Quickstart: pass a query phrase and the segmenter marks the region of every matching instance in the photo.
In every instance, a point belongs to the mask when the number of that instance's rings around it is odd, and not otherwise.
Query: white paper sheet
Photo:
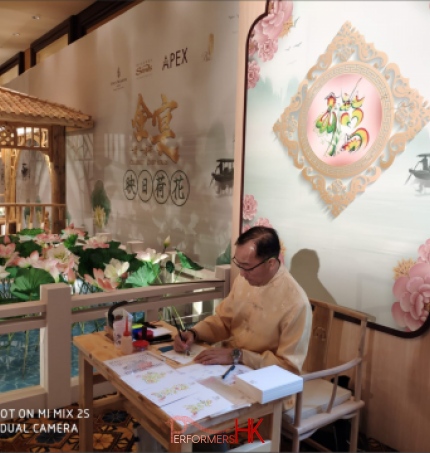
[[[228,366],[224,365],[205,365],[197,363],[193,363],[188,365],[178,368],[177,371],[182,374],[188,375],[195,380],[198,381],[214,376],[219,376],[223,375],[228,368]]]
[[[145,394],[161,384],[170,383],[172,382],[172,378],[177,379],[181,376],[178,372],[167,364],[163,363],[162,365],[158,366],[142,371],[135,372],[129,375],[122,376],[122,380],[132,387],[135,390]]]
[[[146,389],[140,392],[147,398],[165,410],[165,406],[184,398],[194,394],[205,394],[206,388],[202,386],[193,380],[186,376],[176,375],[178,376],[169,376],[169,380],[164,380],[162,384],[153,385],[150,390]]]
[[[168,352],[162,353],[162,355],[178,363],[183,364],[190,364],[199,353],[207,348],[203,346],[195,344],[192,344],[189,356],[184,353],[177,352],[173,350]]]
[[[145,352],[138,352],[140,353],[135,353],[121,357],[105,361],[104,363],[120,376],[129,375],[136,372],[147,370],[151,368],[163,365],[164,361],[157,358]]]
[[[226,412],[232,408],[231,402],[204,386],[199,392],[163,407],[163,410],[178,422],[184,425],[184,420],[188,419],[199,420],[210,416],[217,413]]]

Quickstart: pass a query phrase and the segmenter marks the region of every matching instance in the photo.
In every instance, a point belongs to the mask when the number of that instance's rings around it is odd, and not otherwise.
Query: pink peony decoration
[[[257,23],[254,29],[254,38],[258,44],[264,43],[267,39],[272,40],[277,40],[283,29],[284,23],[288,21],[291,16],[293,8],[293,1],[275,1],[273,4],[273,11],[268,14],[267,16]]]
[[[272,228],[272,224],[270,222],[267,218],[260,218],[255,222],[254,226],[260,226]]]
[[[242,215],[244,220],[252,220],[257,212],[257,208],[258,204],[253,195],[245,195],[243,201],[243,213]]]
[[[288,22],[292,16],[293,6],[293,2],[289,0],[275,0],[269,7],[269,14],[256,24],[249,40],[248,53],[249,58],[253,57],[258,49],[258,57],[264,62],[271,60],[274,56],[278,49],[278,38],[283,35],[284,28],[284,24]],[[260,79],[260,68],[257,62],[254,60],[248,64],[248,89],[254,88]]]
[[[251,89],[255,87],[260,78],[260,68],[258,64],[255,60],[254,60],[249,63],[248,68],[248,78],[247,89]]]
[[[421,327],[426,320],[429,314],[430,300],[430,264],[421,262],[414,265],[409,272],[409,277],[403,276],[397,279],[393,287],[393,293],[397,300],[392,307],[392,314],[395,321],[399,326],[405,328],[409,331],[414,331]]]
[[[258,49],[258,55],[264,62],[272,59],[278,48],[278,45],[277,40],[273,40],[267,39],[263,44],[259,44]]]
[[[417,261],[423,263],[430,263],[430,239],[428,239],[425,243],[420,246],[418,250],[419,257]]]

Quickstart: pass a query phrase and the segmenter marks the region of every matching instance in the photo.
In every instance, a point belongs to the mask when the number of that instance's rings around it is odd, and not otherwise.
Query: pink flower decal
[[[269,220],[266,218],[260,218],[255,222],[254,226],[260,226],[272,228],[273,227]]]
[[[269,6],[269,14],[256,24],[249,39],[248,50],[248,57],[250,60],[248,67],[248,89],[254,88],[260,79],[260,67],[255,59],[251,60],[251,57],[255,58],[255,55],[258,50],[258,57],[264,62],[271,60],[274,56],[278,49],[278,41],[280,37],[285,36],[291,26],[291,20],[293,8],[293,2],[290,0],[275,0]]]
[[[429,238],[426,242],[419,247],[418,252],[419,255],[418,262],[426,263],[430,263],[430,240]]]
[[[397,279],[393,287],[393,293],[397,300],[392,307],[392,314],[395,321],[399,326],[405,328],[409,331],[414,331],[421,327],[426,320],[429,314],[430,304],[430,264],[421,262],[416,264],[410,269],[408,277],[402,276]]]
[[[260,76],[260,68],[258,64],[255,60],[254,60],[249,63],[248,68],[248,79],[247,88],[249,89],[254,88],[259,80]]]
[[[249,220],[249,221],[253,219],[257,211],[257,207],[258,205],[253,195],[245,195],[243,201],[243,219],[245,220]]]
[[[273,41],[278,39],[283,29],[284,25],[290,18],[292,13],[293,7],[292,1],[275,1],[273,4],[273,10],[264,18],[256,24],[254,38],[258,43],[260,45],[268,39]]]
[[[263,61],[267,61],[271,60],[278,49],[278,45],[277,40],[272,40],[268,39],[262,44],[258,46],[258,55]]]

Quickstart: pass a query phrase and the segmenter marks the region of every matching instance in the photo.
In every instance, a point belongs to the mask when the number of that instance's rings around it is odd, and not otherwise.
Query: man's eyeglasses
[[[256,265],[252,267],[248,268],[244,267],[238,263],[235,257],[233,257],[232,260],[235,265],[241,270],[245,272],[250,272],[257,268],[271,259],[272,257],[267,258]]]

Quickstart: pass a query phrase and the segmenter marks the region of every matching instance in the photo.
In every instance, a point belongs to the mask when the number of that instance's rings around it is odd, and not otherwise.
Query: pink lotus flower
[[[49,234],[43,233],[36,236],[35,239],[36,242],[42,245],[47,244],[57,243],[61,242],[60,238],[58,234]]]
[[[53,278],[54,278],[55,282],[58,282],[59,280],[60,271],[57,265],[58,265],[58,260],[54,259],[47,259],[45,260],[40,260],[33,264],[33,267],[36,268],[42,269],[50,273]]]
[[[116,259],[112,258],[105,268],[104,273],[106,277],[113,281],[120,281],[121,278],[125,278],[130,264],[129,262],[122,262]]]
[[[4,242],[8,244],[9,245],[6,245],[0,244],[0,258],[6,259],[5,260],[4,267],[8,267],[11,266],[16,265],[16,261],[20,258],[18,252],[15,252],[15,243],[11,243],[9,237],[5,236]],[[7,237],[8,241],[5,241]]]
[[[108,245],[106,236],[100,235],[102,236],[96,236],[89,238],[85,245],[83,247],[84,250],[94,248],[109,248],[109,243]]]
[[[4,258],[8,259],[12,257],[15,251],[15,243],[10,243],[7,245],[0,244],[0,258]]]
[[[168,257],[170,255],[163,253],[157,253],[155,249],[148,248],[144,251],[141,251],[136,254],[136,258],[141,261],[145,261],[150,262],[153,264],[156,264]]]
[[[108,292],[116,290],[117,286],[118,286],[119,282],[113,281],[105,277],[103,270],[99,269],[93,269],[93,274],[94,272],[95,279],[89,275],[85,273],[84,279],[86,282],[103,290],[104,291]]]
[[[430,263],[430,239],[428,239],[425,243],[420,246],[418,250],[419,257],[417,261],[419,262],[426,263]]]
[[[409,271],[409,277],[402,276],[397,279],[393,287],[393,292],[397,300],[392,307],[392,314],[395,321],[400,327],[403,327],[410,331],[416,330],[423,325],[429,315],[430,303],[430,263],[416,263]]]
[[[81,229],[75,228],[73,222],[69,227],[61,231],[63,232],[62,237],[63,239],[67,239],[70,235],[78,235],[78,237],[85,237],[86,233],[86,232]]]
[[[59,244],[58,246],[50,248],[46,253],[46,257],[52,259],[57,259],[57,266],[61,273],[68,274],[69,270],[74,268],[75,262],[75,257],[63,244]]]
[[[248,71],[247,78],[248,79],[247,88],[250,89],[254,88],[258,82],[260,78],[260,68],[258,64],[255,60],[254,60],[249,63],[248,67]]]
[[[252,220],[254,217],[257,211],[258,204],[253,195],[245,195],[243,201],[243,211],[242,216],[244,220]]]
[[[25,258],[19,258],[16,262],[17,266],[22,268],[35,267],[35,265],[39,262],[40,258],[38,251],[37,252],[36,250],[31,253],[29,257]]]

